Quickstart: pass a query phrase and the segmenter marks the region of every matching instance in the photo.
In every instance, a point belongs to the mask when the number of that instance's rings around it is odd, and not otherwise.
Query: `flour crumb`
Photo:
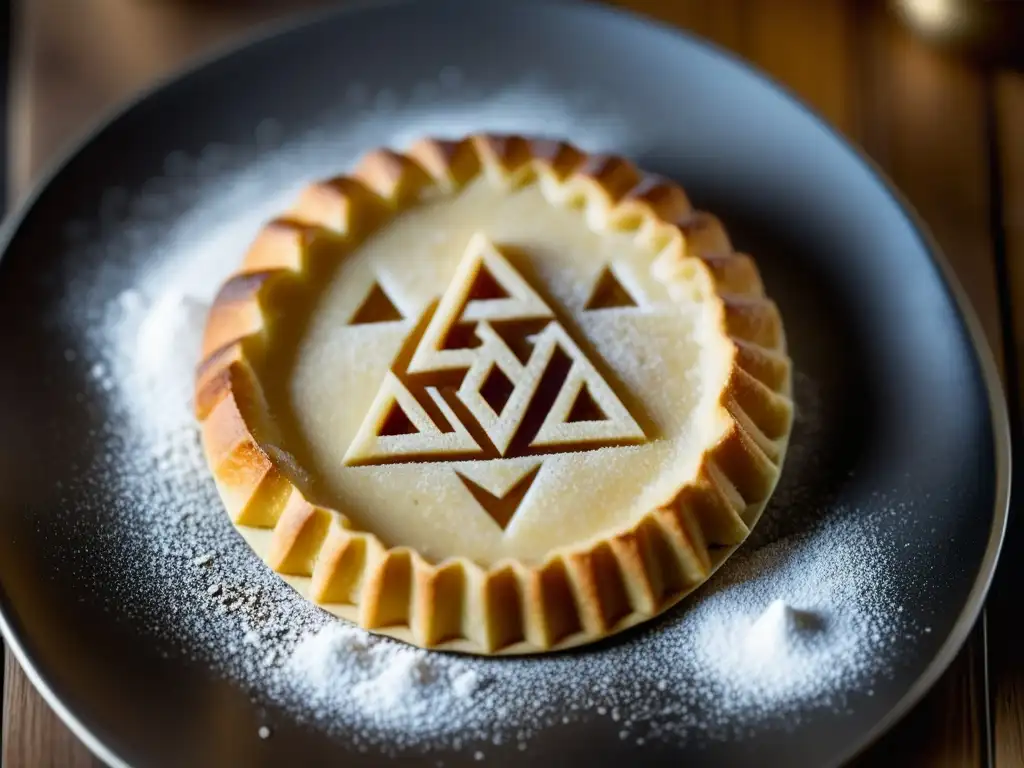
[[[754,622],[747,634],[744,643],[748,658],[753,659],[762,666],[767,666],[785,657],[797,654],[808,645],[810,640],[823,629],[823,622],[815,613],[795,608],[782,599],[775,599]]]
[[[451,689],[456,696],[462,698],[467,698],[472,696],[480,686],[480,676],[475,670],[467,669],[455,675],[451,682]]]
[[[458,659],[426,651],[392,640],[372,635],[356,627],[340,622],[332,622],[298,644],[291,657],[290,668],[296,675],[297,684],[322,706],[351,711],[380,727],[396,732],[445,731],[459,721],[459,716],[475,706],[474,696],[482,685],[481,674]]]

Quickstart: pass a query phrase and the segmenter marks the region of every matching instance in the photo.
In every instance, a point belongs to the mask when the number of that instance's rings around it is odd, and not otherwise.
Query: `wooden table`
[[[880,164],[929,223],[971,297],[1004,374],[1016,436],[1019,425],[1017,346],[1024,337],[1024,74],[975,66],[939,52],[913,36],[882,7],[851,0],[620,0],[620,4],[691,30],[733,50],[788,85]],[[20,199],[43,166],[101,112],[197,54],[297,5],[316,5],[318,0],[249,2],[161,0],[35,0],[23,2],[15,18],[14,119],[12,123],[11,198]],[[991,762],[1002,768],[1024,765],[1024,668],[1011,627],[1013,594],[1020,576],[1014,530],[984,616],[948,673],[902,723],[858,760],[857,765],[979,766]],[[99,764],[43,703],[8,653],[4,686],[2,755],[4,766],[94,766]]]

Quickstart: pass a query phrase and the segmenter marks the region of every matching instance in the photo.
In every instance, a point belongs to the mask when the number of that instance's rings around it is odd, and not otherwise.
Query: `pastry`
[[[778,480],[791,426],[790,371],[781,319],[750,257],[734,252],[719,220],[692,208],[681,188],[618,157],[590,155],[566,143],[481,134],[459,141],[422,140],[404,154],[380,150],[366,156],[353,174],[310,185],[287,212],[260,231],[237,273],[222,286],[209,315],[195,390],[205,454],[231,521],[266,563],[312,602],[363,627],[425,647],[487,654],[549,651],[591,642],[660,614],[702,583],[750,533]]]

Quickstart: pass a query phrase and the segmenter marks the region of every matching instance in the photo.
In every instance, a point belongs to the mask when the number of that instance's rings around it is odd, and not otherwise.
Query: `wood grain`
[[[620,0],[617,4],[693,31],[742,55],[792,89],[876,160],[929,223],[965,286],[994,350],[1001,350],[1000,321],[996,298],[986,120],[987,80],[969,65],[938,54],[911,37],[877,6],[849,0]],[[140,3],[129,0],[41,0],[23,5],[16,96],[20,119],[11,127],[16,164],[11,173],[16,198],[39,168],[101,111],[179,65],[183,61],[276,12],[272,4],[187,4],[168,0]],[[959,657],[932,692],[898,727],[857,761],[857,765],[981,766],[985,754],[984,644],[976,631]],[[4,765],[92,765],[90,756],[55,719],[10,661],[5,686]],[[998,98],[1005,144],[1016,144],[1005,159],[1015,169],[1005,172],[1008,249],[1015,254],[1018,271],[1024,273],[1024,149],[1008,137],[1020,136],[1024,125],[1024,82],[1011,78],[999,81]],[[1024,700],[1019,683],[998,688],[996,719],[1016,738],[998,746],[1006,767],[1024,764],[1021,708]],[[1024,276],[1019,281],[1018,307],[1024,307]],[[1018,339],[1024,338],[1024,312],[1018,318]]]
[[[3,748],[2,763],[5,768],[98,768],[102,765],[68,729],[45,703],[21,670],[9,650],[5,658],[4,692],[3,701],[4,711],[2,741]]]
[[[738,50],[762,70],[776,79],[819,112],[830,124],[851,139],[858,140],[859,92],[857,87],[856,8],[852,3],[815,0],[791,0],[782,4],[772,0],[748,0],[742,47]]]
[[[987,82],[984,74],[964,61],[936,52],[893,23],[890,16],[877,13],[864,22],[861,87],[864,114],[861,143],[873,159],[878,162],[930,227],[971,299],[998,364],[1002,365],[1000,314],[996,296],[995,266],[990,217],[988,142],[986,119]]]
[[[1024,403],[1024,379],[1020,366],[1024,358],[1024,141],[1024,73],[1000,72],[993,79],[993,111],[998,182],[1001,199],[996,222],[1007,280],[1006,294],[1010,308],[1008,325],[1013,331],[1013,346],[1008,351],[1016,361],[1015,379],[1008,390],[1016,446],[1024,430],[1021,420],[1021,407]],[[1021,581],[1024,577],[1022,528],[1019,521],[1012,520],[989,603],[993,610],[990,625],[990,662],[991,696],[996,768],[1015,768],[1024,764],[1024,660],[1020,654],[1018,613]]]
[[[164,0],[137,2],[130,0],[39,0],[21,3],[16,24],[21,33],[17,38],[14,107],[19,117],[12,124],[12,157],[10,189],[24,192],[43,166],[97,119],[131,95],[201,55],[282,14],[329,4],[329,0],[278,0],[274,2],[237,2],[187,3]]]

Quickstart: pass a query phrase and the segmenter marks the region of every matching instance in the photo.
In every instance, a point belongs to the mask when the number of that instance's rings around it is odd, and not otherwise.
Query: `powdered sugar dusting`
[[[479,673],[457,658],[439,662],[435,654],[373,636],[355,627],[338,622],[333,622],[303,639],[294,650],[287,669],[295,673],[309,699],[325,710],[350,708],[368,723],[415,737],[418,733],[465,722],[467,711],[480,705],[473,699],[480,686]]]
[[[714,598],[699,603],[694,612],[694,648],[701,666],[708,671],[721,695],[721,707],[726,711],[757,709],[775,710],[791,701],[824,700],[840,704],[843,692],[852,690],[880,655],[885,656],[886,647],[903,636],[891,619],[893,607],[881,586],[864,587],[853,576],[874,556],[870,545],[858,544],[855,535],[840,539],[832,536],[811,536],[772,543],[740,558],[716,581]]]
[[[324,167],[324,156],[341,165],[369,146],[427,132],[456,134],[470,129],[533,130],[568,135],[595,149],[616,145],[614,109],[564,104],[530,88],[481,100],[471,110],[442,112],[421,106],[465,85],[457,71],[447,71],[411,95],[406,105],[397,95],[349,93],[367,112],[345,137],[306,136],[299,145],[271,150],[273,124],[258,129],[259,156],[242,156],[243,169],[228,170],[233,152],[219,147],[199,158],[168,157],[168,179],[195,174],[198,188],[175,226],[160,228],[170,205],[160,179],[141,199],[113,196],[101,206],[100,232],[112,258],[74,291],[68,333],[86,332],[66,364],[82,368],[94,386],[83,398],[101,404],[107,417],[96,435],[96,464],[82,475],[102,476],[114,499],[88,484],[63,490],[68,509],[90,504],[102,512],[104,536],[95,533],[96,571],[82,578],[116,578],[116,601],[105,608],[136,624],[164,653],[196,659],[246,689],[257,703],[275,707],[324,731],[343,733],[353,749],[390,753],[409,748],[462,749],[484,761],[493,745],[515,743],[526,750],[534,734],[580,720],[600,719],[624,741],[732,739],[798,712],[844,711],[851,691],[868,689],[887,674],[893,644],[922,630],[904,619],[889,586],[897,555],[878,538],[876,517],[889,511],[843,509],[809,483],[821,445],[820,386],[806,377],[796,376],[797,421],[782,487],[750,542],[685,606],[610,643],[576,653],[517,659],[485,659],[424,652],[343,624],[302,600],[256,559],[228,522],[204,465],[190,408],[193,370],[208,302],[260,224],[289,200],[301,183],[341,169]],[[90,248],[90,224],[73,234]],[[269,722],[252,736],[269,739],[276,724]]]

